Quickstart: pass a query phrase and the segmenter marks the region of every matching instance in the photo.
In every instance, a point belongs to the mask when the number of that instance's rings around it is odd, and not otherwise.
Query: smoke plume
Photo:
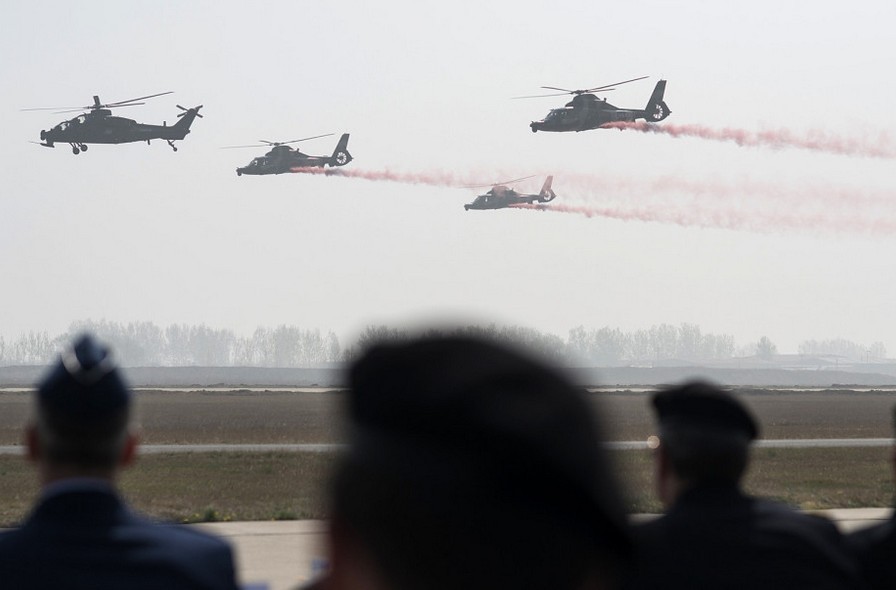
[[[386,181],[406,184],[425,185],[443,187],[457,187],[476,183],[471,175],[467,175],[441,171],[419,172],[396,172],[388,170],[379,171],[361,170],[356,168],[348,169],[327,169],[316,167],[291,168],[291,172],[295,173],[364,179],[370,181]]]
[[[729,182],[699,180],[677,175],[669,175],[652,178],[615,177],[609,174],[566,173],[555,175],[553,186],[559,197],[548,204],[517,204],[511,208],[524,211],[573,214],[587,217],[670,224],[681,226],[724,229],[765,233],[787,231],[889,235],[896,235],[896,195],[885,191],[866,190],[826,184],[810,185],[791,185],[740,179]],[[455,173],[441,171],[403,172],[350,169],[295,168],[292,172],[388,182],[458,188],[483,177],[483,172]],[[468,189],[458,200],[458,208],[476,195]]]
[[[882,134],[875,138],[852,138],[842,137],[819,130],[815,130],[800,134],[786,129],[768,130],[756,132],[734,128],[713,128],[701,125],[689,124],[680,125],[672,124],[654,124],[643,122],[614,122],[605,124],[602,128],[634,131],[678,137],[689,137],[724,142],[732,142],[739,146],[775,148],[794,148],[839,155],[858,156],[881,158],[896,158],[896,147],[887,134]]]

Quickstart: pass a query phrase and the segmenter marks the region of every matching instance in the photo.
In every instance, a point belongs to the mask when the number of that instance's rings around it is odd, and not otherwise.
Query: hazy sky
[[[286,324],[334,331],[344,340],[368,324],[455,321],[525,325],[565,337],[571,327],[639,329],[660,323],[696,323],[706,332],[733,334],[741,346],[766,334],[786,353],[803,340],[841,337],[867,344],[880,340],[896,355],[896,91],[891,2],[554,2],[230,2],[39,2],[12,0],[0,4],[0,110],[2,182],[0,221],[0,333],[8,339],[30,329],[59,333],[80,319],[202,323],[248,335],[258,326]],[[164,142],[93,147],[76,157],[66,144],[50,150],[28,142],[69,115],[20,111],[28,107],[88,105],[96,93],[107,103],[169,90],[175,93],[115,113],[147,123],[175,122],[176,104],[205,107],[176,154]],[[659,125],[684,136],[609,130],[557,134],[531,133],[527,124],[566,102],[561,97],[511,101],[514,96],[538,94],[542,85],[579,89],[642,76],[652,76],[606,94],[618,106],[643,108],[656,80],[665,78],[671,116]],[[222,146],[350,131],[351,171],[372,176],[388,171],[434,185],[295,174],[237,178],[235,171],[265,149],[221,150]],[[463,211],[480,190],[446,185],[492,182],[536,174],[516,188],[537,192],[545,174],[554,174],[554,211]],[[301,143],[307,153],[330,154],[337,136]],[[741,136],[750,146],[716,138]]]

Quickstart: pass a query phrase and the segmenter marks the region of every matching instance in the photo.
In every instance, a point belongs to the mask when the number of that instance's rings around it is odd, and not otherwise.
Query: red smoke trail
[[[291,172],[296,173],[365,179],[371,181],[388,181],[407,184],[419,184],[442,187],[455,187],[477,183],[468,175],[463,175],[447,172],[422,172],[418,173],[385,171],[370,171],[355,169],[346,170],[340,169],[325,169],[317,167],[305,168],[291,168]]]
[[[642,122],[615,122],[605,124],[601,128],[638,131],[644,133],[662,134],[674,137],[692,137],[718,141],[731,141],[740,146],[779,148],[796,148],[840,155],[882,158],[896,158],[896,149],[887,134],[881,134],[876,140],[840,137],[820,130],[814,130],[801,135],[785,129],[771,130],[756,132],[733,128],[715,128],[699,125],[653,124]]]
[[[655,222],[682,226],[747,231],[763,233],[786,230],[844,232],[862,234],[893,235],[896,225],[892,218],[884,219],[859,215],[833,215],[821,212],[777,211],[742,211],[734,209],[707,210],[698,208],[664,207],[643,207],[567,205],[554,202],[549,205],[519,204],[514,208],[582,215],[589,218],[600,217],[628,221]]]
[[[795,187],[779,183],[766,183],[740,178],[727,183],[718,181],[696,180],[667,175],[649,179],[614,178],[601,175],[565,174],[558,178],[558,186],[562,186],[564,196],[572,190],[575,195],[604,200],[610,195],[617,197],[627,194],[643,203],[651,201],[669,202],[671,192],[692,200],[704,200],[714,203],[727,200],[741,204],[747,199],[751,204],[761,200],[779,207],[792,208],[796,206],[843,207],[851,210],[875,207],[889,210],[891,215],[896,215],[896,194],[877,191],[859,191],[854,189],[820,184]]]
[[[556,175],[554,185],[559,198],[547,205],[516,205],[516,209],[555,212],[630,221],[654,222],[685,226],[759,232],[784,231],[814,231],[896,235],[896,195],[879,191],[863,191],[847,187],[819,186],[791,186],[781,183],[764,183],[746,179],[735,179],[729,182],[693,180],[677,176],[664,176],[650,179],[618,177],[602,174],[572,174]],[[405,172],[308,168],[295,168],[292,172],[444,187],[456,187],[473,183],[473,177],[483,178],[484,173],[460,174],[442,171]]]

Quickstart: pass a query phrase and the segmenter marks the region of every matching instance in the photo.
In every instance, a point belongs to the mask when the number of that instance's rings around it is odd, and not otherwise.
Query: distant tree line
[[[373,343],[407,338],[421,333],[379,325],[366,326],[353,344],[343,347],[334,333],[285,325],[257,328],[251,336],[238,336],[232,330],[212,328],[205,325],[173,324],[163,328],[152,322],[123,323],[87,320],[73,323],[65,333],[51,337],[47,332],[28,332],[8,342],[0,335],[0,365],[36,365],[49,363],[60,349],[81,332],[91,331],[112,347],[122,363],[128,366],[247,366],[270,367],[321,367],[349,361]],[[581,367],[646,365],[677,360],[694,363],[720,361],[738,356],[756,355],[766,360],[777,356],[777,346],[765,335],[756,343],[737,348],[732,335],[703,333],[697,325],[684,323],[679,325],[662,324],[634,331],[608,327],[596,328],[577,327],[570,330],[566,339],[526,327],[489,325],[426,329],[423,334],[477,335],[510,342],[534,351],[555,364]],[[886,347],[879,342],[866,346],[842,339],[824,341],[803,341],[798,352],[805,355],[836,355],[850,361],[865,362],[886,359]]]
[[[843,357],[848,360],[865,361],[881,360],[886,358],[886,346],[880,341],[867,346],[843,339],[821,340],[813,340],[803,341],[798,348],[798,353],[806,355],[830,355]]]
[[[284,325],[274,328],[258,328],[250,337],[238,336],[232,330],[211,328],[205,325],[173,324],[163,328],[151,322],[135,322],[124,324],[102,320],[75,322],[65,333],[52,337],[46,332],[29,332],[8,344],[0,336],[0,365],[46,364],[64,346],[80,333],[88,331],[96,335],[112,348],[122,364],[129,366],[251,366],[274,367],[317,367],[341,361],[342,353],[337,337],[331,332],[323,335],[318,329],[305,329]]]

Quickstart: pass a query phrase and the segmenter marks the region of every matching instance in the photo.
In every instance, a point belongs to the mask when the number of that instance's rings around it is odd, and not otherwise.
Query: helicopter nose
[[[45,140],[46,135],[46,131],[45,130],[41,130],[40,134],[40,138],[41,140]]]

